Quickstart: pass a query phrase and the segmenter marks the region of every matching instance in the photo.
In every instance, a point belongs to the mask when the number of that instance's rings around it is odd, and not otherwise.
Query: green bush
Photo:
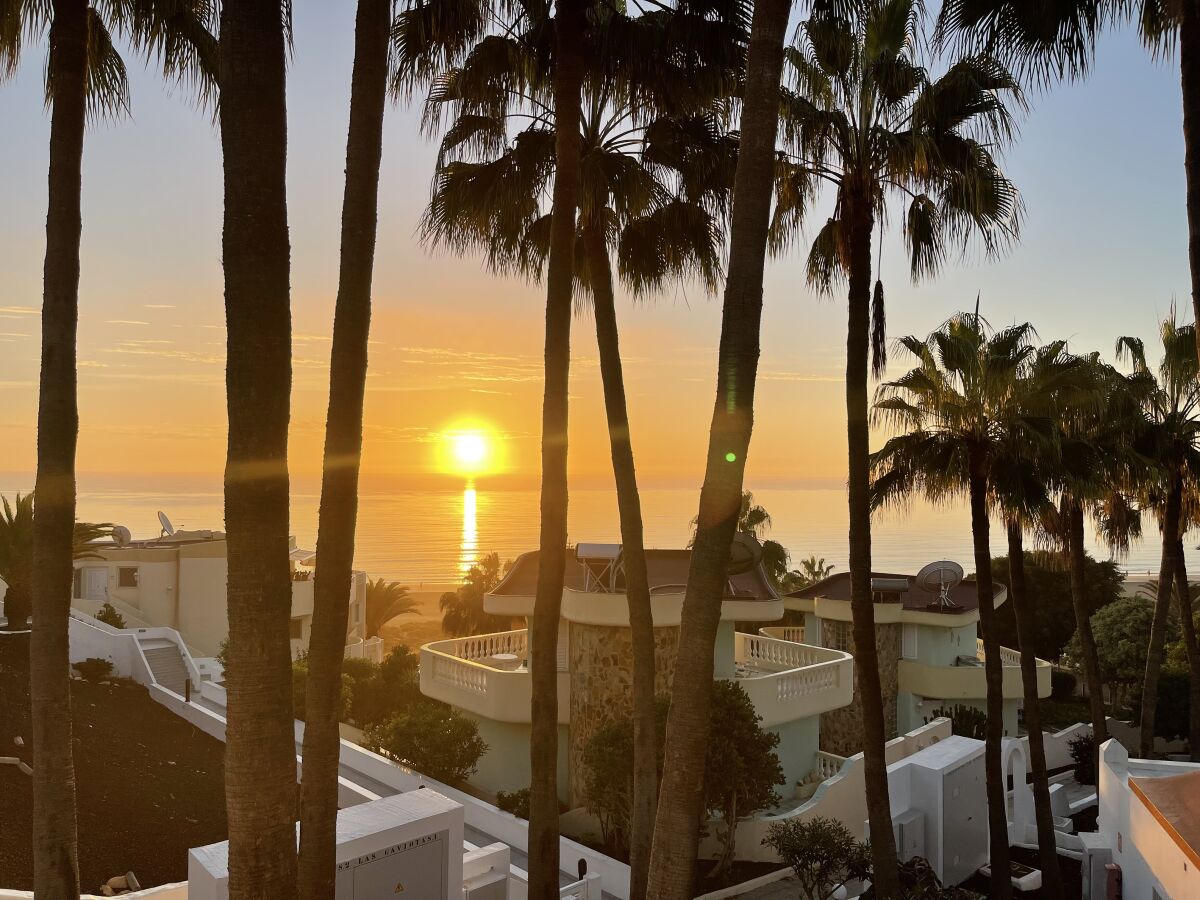
[[[109,680],[113,673],[113,663],[106,659],[96,658],[88,658],[77,663],[72,666],[82,679],[91,682],[99,682]]]
[[[817,817],[805,822],[794,818],[771,824],[763,843],[772,847],[784,863],[792,868],[802,900],[827,900],[836,890],[850,881],[868,879],[872,868],[869,845],[856,839],[846,826],[836,819]]]
[[[95,616],[96,619],[114,628],[123,629],[127,627],[126,622],[121,613],[114,608],[111,603],[105,602],[98,610]]]
[[[499,791],[496,796],[498,808],[520,818],[528,820],[530,813],[530,788],[524,788],[514,792]]]
[[[427,698],[422,699],[382,724],[373,726],[366,731],[366,743],[382,754],[433,779],[449,784],[462,782],[475,772],[478,760],[487,751],[487,745],[480,737],[475,723],[447,705]]]
[[[1097,780],[1096,763],[1096,750],[1094,738],[1089,733],[1072,739],[1068,743],[1069,752],[1074,762],[1074,778],[1080,785],[1095,785]]]
[[[986,730],[987,718],[986,713],[975,707],[957,704],[952,707],[940,707],[933,711],[932,718],[947,718],[951,720],[953,734],[980,740],[986,740]],[[926,723],[932,720],[926,718]]]
[[[1188,737],[1190,733],[1190,676],[1187,670],[1166,666],[1161,670],[1158,688],[1155,718],[1155,735],[1169,741]],[[1142,696],[1142,685],[1135,685],[1131,702],[1132,720],[1137,723],[1141,718]]]
[[[1070,700],[1076,696],[1077,678],[1075,674],[1067,670],[1056,667],[1052,667],[1051,672],[1051,697],[1056,700]]]

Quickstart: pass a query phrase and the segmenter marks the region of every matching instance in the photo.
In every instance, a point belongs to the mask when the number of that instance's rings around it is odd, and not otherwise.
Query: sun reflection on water
[[[460,553],[459,569],[461,574],[465,575],[478,558],[477,505],[477,491],[470,483],[463,491],[462,504],[462,535]]]

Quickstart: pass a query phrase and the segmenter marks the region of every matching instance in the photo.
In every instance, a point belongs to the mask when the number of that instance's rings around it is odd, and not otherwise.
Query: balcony
[[[805,626],[770,626],[759,628],[758,631],[761,636],[798,643],[805,644]]]
[[[434,642],[421,647],[420,684],[422,694],[493,721],[528,724],[531,720],[532,681],[528,666],[528,630],[517,630]],[[569,675],[561,661],[558,671],[558,720],[561,725],[569,722]]]
[[[421,647],[420,681],[423,694],[493,721],[529,724],[532,687],[528,663],[528,638],[526,629],[434,642]],[[743,687],[767,726],[808,717],[851,703],[853,684],[852,658],[846,653],[778,639],[738,633],[735,644],[735,680]],[[558,722],[567,725],[570,713],[570,682],[563,653],[558,666]]]
[[[913,660],[903,659],[899,661],[899,689],[920,697],[943,700],[981,700],[987,696],[984,665],[985,657],[982,639],[977,644],[974,665],[960,658],[960,664],[946,665],[933,665]],[[1003,697],[1007,700],[1019,700],[1024,696],[1020,670],[1020,655],[1018,651],[1001,647],[1001,658],[1003,669]],[[1049,697],[1051,689],[1051,664],[1038,658],[1036,666],[1038,697]]]
[[[794,642],[769,636],[736,633],[734,646],[736,680],[747,693],[767,727],[812,716],[848,705],[853,697],[853,660],[849,653]]]

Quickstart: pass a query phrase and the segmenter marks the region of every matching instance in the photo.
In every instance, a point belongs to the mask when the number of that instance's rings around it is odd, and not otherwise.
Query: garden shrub
[[[851,881],[869,878],[871,868],[871,857],[868,844],[857,840],[845,825],[833,818],[816,817],[805,821],[794,818],[771,824],[763,843],[772,847],[783,862],[792,868],[798,887],[801,900],[826,900],[839,888]]]
[[[100,658],[88,658],[76,663],[72,666],[82,679],[91,682],[101,682],[111,679],[113,672],[113,664],[109,660]]]
[[[530,788],[524,788],[514,792],[499,791],[496,796],[498,808],[520,818],[528,820],[530,813]]]
[[[1068,743],[1069,752],[1074,762],[1074,778],[1080,785],[1095,785],[1097,780],[1096,763],[1095,754],[1096,750],[1093,736],[1089,734],[1083,734],[1071,739]]]
[[[95,616],[96,619],[114,628],[123,629],[127,627],[126,622],[121,613],[114,608],[109,602],[105,602],[98,610]]]
[[[392,717],[389,721],[369,728],[366,733],[366,743],[378,752],[431,778],[452,785],[463,781],[476,771],[478,760],[487,751],[487,744],[479,737],[477,724],[447,705],[427,698],[423,698],[410,708]]]

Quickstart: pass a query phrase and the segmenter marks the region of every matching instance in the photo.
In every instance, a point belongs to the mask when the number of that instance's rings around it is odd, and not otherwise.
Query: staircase
[[[185,685],[189,678],[182,656],[177,646],[170,640],[159,638],[139,639],[139,643],[146,660],[157,683],[161,686],[181,696],[185,696]]]

